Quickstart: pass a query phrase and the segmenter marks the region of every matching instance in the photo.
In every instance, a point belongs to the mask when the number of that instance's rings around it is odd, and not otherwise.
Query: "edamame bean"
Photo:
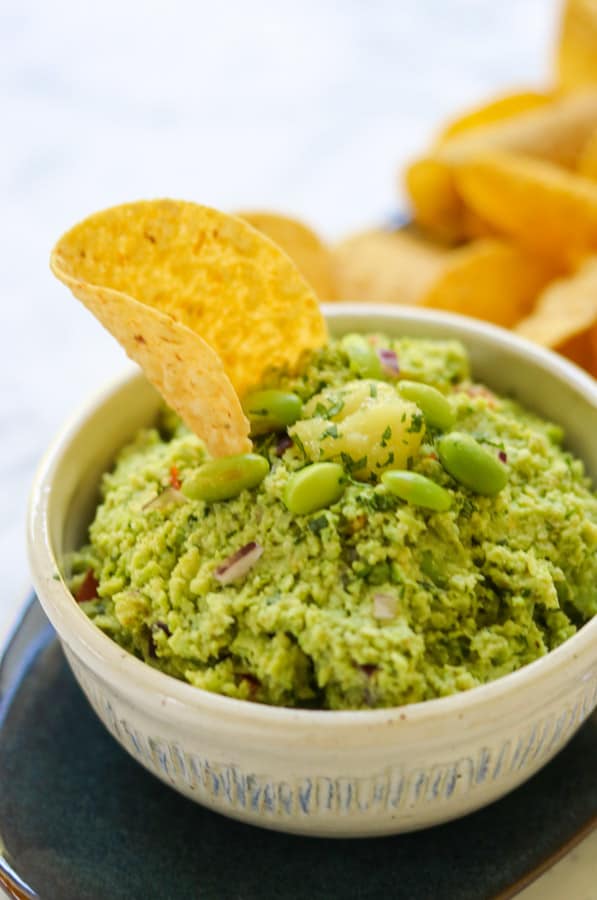
[[[344,473],[342,466],[336,463],[324,462],[309,465],[291,475],[287,483],[284,494],[284,502],[289,511],[298,515],[308,514],[329,506],[339,500],[345,490]]]
[[[469,434],[458,432],[452,432],[441,437],[437,443],[437,447],[440,460],[447,472],[456,480],[469,489],[477,493],[487,495],[494,495],[504,488],[508,479],[508,470],[491,451],[484,447]]]
[[[393,494],[413,505],[437,511],[445,511],[449,509],[452,501],[449,492],[432,480],[420,474],[404,470],[392,470],[384,473],[381,480],[384,486]]]
[[[244,490],[257,487],[269,471],[269,463],[265,458],[257,454],[250,453],[210,460],[202,465],[191,475],[184,480],[180,491],[191,500],[202,500],[209,503],[233,498],[237,496]]]
[[[347,354],[349,358],[350,369],[356,374],[364,378],[383,380],[383,370],[381,362],[375,350],[370,344],[362,335],[354,334],[346,334],[341,341],[341,346]]]
[[[455,415],[448,400],[440,391],[433,387],[416,381],[404,380],[399,382],[397,389],[401,396],[417,404],[422,411],[427,424],[432,427],[445,431],[449,430],[454,425]]]
[[[250,393],[243,401],[243,408],[251,424],[251,434],[256,435],[281,430],[295,423],[300,417],[302,413],[302,402],[299,396],[292,392],[271,389]]]

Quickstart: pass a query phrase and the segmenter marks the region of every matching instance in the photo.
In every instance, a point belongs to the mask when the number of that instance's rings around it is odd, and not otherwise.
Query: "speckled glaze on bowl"
[[[157,412],[158,397],[141,376],[127,376],[91,400],[60,433],[42,463],[32,490],[28,526],[29,555],[34,584],[43,606],[57,632],[70,665],[90,703],[109,731],[142,765],[183,794],[224,814],[272,829],[326,836],[369,836],[413,830],[461,816],[495,800],[530,777],[565,744],[597,705],[597,617],[561,647],[517,672],[466,693],[399,708],[364,711],[307,711],[264,706],[211,694],[156,671],[121,649],[86,619],[57,573],[62,554],[81,543],[96,503],[99,477],[110,465],[118,449]],[[597,383],[571,364],[500,329],[459,316],[408,308],[336,303],[325,310],[332,334],[377,330],[420,337],[461,339],[470,352],[475,377],[565,426],[568,447],[584,460],[590,474],[597,481]]]

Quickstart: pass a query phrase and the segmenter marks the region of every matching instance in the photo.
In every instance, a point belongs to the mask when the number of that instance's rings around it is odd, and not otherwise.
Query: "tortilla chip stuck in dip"
[[[249,449],[248,426],[236,394],[245,392],[268,367],[294,365],[303,351],[324,343],[327,331],[314,293],[284,252],[244,221],[200,205],[184,201],[160,200],[126,204],[95,214],[74,227],[59,240],[51,255],[51,269],[110,331],[162,395],[217,456]]]

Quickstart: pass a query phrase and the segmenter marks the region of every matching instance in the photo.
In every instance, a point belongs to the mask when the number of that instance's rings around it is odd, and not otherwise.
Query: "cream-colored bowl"
[[[159,399],[141,376],[123,378],[91,401],[60,433],[41,465],[31,496],[28,530],[31,569],[38,596],[59,637],[72,670],[100,719],[126,750],[155,775],[189,797],[224,814],[273,829],[317,835],[365,836],[417,829],[457,817],[492,802],[527,779],[560,750],[597,704],[597,617],[557,650],[515,673],[463,694],[398,708],[349,712],[297,710],[264,706],[208,693],[154,670],[124,651],[89,622],[57,575],[63,553],[81,544],[96,502],[98,482],[119,449],[139,427],[152,421]],[[457,316],[403,308],[338,303],[325,309],[331,332],[383,330],[392,334],[461,339],[470,351],[475,377],[502,393],[510,394],[566,428],[568,446],[583,459],[597,481],[597,383],[572,365],[500,329]]]

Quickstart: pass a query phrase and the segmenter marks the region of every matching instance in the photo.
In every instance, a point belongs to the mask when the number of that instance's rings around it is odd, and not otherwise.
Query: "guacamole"
[[[89,544],[66,561],[72,591],[88,617],[112,639],[152,667],[208,691],[268,704],[330,709],[360,709],[400,705],[465,691],[513,671],[556,648],[597,612],[597,500],[580,462],[564,449],[561,429],[471,380],[467,355],[460,343],[353,335],[306,356],[299,374],[272,372],[254,395],[265,408],[249,408],[254,434],[252,460],[232,475],[238,483],[230,489],[231,462],[208,460],[204,445],[168,409],[119,453],[113,470],[103,477],[102,499],[89,530]]]

